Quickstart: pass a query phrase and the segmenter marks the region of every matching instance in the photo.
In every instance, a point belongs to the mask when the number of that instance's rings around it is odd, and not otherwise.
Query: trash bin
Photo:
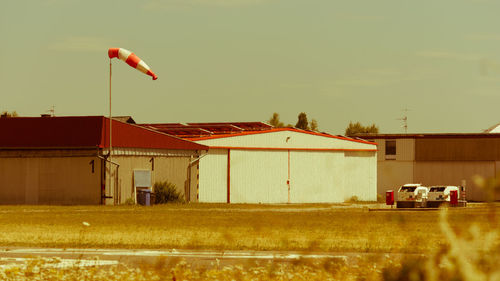
[[[390,190],[386,191],[386,205],[392,205],[390,206],[394,205],[394,192],[393,190]]]
[[[456,190],[451,190],[450,193],[450,204],[453,206],[457,206],[458,204],[458,191]]]
[[[137,190],[137,200],[138,204],[145,206],[150,206],[151,204],[151,190],[147,189],[143,189],[141,190]]]

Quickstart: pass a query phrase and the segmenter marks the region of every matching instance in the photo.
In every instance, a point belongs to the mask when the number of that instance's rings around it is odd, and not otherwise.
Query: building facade
[[[469,201],[482,201],[491,199],[500,200],[500,194],[495,194],[478,186],[475,181],[479,177],[485,179],[498,177],[500,170],[500,134],[489,133],[480,133],[478,134],[395,134],[363,135],[362,137],[378,144],[377,170],[377,179],[378,193],[383,194],[388,190],[396,190],[402,185],[408,183],[420,183],[427,186],[438,185],[461,185],[466,186],[466,196]]]
[[[158,181],[167,180],[175,184],[187,201],[196,199],[197,182],[196,177],[196,163],[200,156],[208,147],[138,126],[114,120],[112,126],[112,153],[110,157],[109,132],[109,119],[101,116],[86,116],[82,117],[34,117],[0,118],[0,204],[121,204],[130,199],[135,200],[137,185],[134,176],[138,171],[150,177],[151,185]],[[146,185],[138,188],[148,188]]]
[[[199,202],[255,203],[298,203],[343,202],[355,196],[358,200],[373,201],[377,200],[376,183],[376,160],[377,150],[375,144],[367,141],[289,128],[280,128],[195,138],[190,138],[195,142],[209,147],[208,153],[199,160]]]

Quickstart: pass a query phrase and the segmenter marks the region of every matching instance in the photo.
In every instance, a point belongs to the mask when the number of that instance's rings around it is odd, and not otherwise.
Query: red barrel
[[[450,204],[453,205],[458,205],[458,191],[456,190],[451,190],[450,193]]]
[[[386,191],[386,205],[394,205],[394,192],[393,190],[390,190]]]

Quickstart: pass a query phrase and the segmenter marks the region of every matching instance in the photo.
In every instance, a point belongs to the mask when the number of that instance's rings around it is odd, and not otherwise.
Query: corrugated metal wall
[[[417,139],[415,148],[417,161],[493,161],[500,160],[500,139],[494,138],[425,138],[421,139]]]
[[[399,161],[411,161],[415,160],[415,140],[413,139],[397,139],[396,142],[396,160]]]
[[[290,173],[290,203],[342,202],[352,196],[357,196],[359,200],[376,200],[376,151],[361,152],[351,151],[345,153],[344,149],[376,150],[374,145],[290,131],[278,131],[278,132],[237,136],[197,141],[202,144],[224,147],[219,149],[210,149],[208,155],[200,160],[200,202],[227,202],[228,160],[228,148],[230,151],[229,155],[230,185],[230,203],[288,203],[289,197],[287,181]],[[325,148],[333,150],[320,150]]]
[[[344,199],[348,200],[355,195],[359,201],[377,201],[377,191],[374,187],[377,183],[377,163],[375,155],[375,152],[345,152],[344,155]]]
[[[287,184],[288,170],[288,151],[275,151],[263,150],[259,151],[239,150],[232,149],[230,155],[230,193],[231,203],[286,203],[288,200],[288,188]]]
[[[118,171],[119,199],[119,203],[123,203],[128,199],[134,197],[133,178],[133,170],[152,170],[153,161],[150,160],[154,157],[154,171],[152,171],[152,185],[156,182],[168,181],[174,184],[179,192],[183,195],[189,195],[190,182],[189,181],[189,174],[190,170],[188,165],[191,159],[189,156],[178,156],[166,157],[162,156],[158,157],[142,156],[114,156],[113,161],[120,164]],[[111,192],[109,193],[115,195]],[[189,198],[184,199],[189,200]]]
[[[480,176],[484,178],[490,178],[495,176],[495,161],[418,161],[415,166],[415,179],[425,185],[462,185],[462,180],[466,180],[467,191],[467,199],[473,201],[482,201],[487,200],[487,193],[475,184],[474,179],[475,176]]]
[[[373,201],[377,200],[376,181],[376,161],[375,152],[342,152],[308,151],[258,150],[230,149],[230,203],[288,203],[288,176],[290,172],[290,203],[344,202],[354,196],[363,201]],[[208,155],[201,159],[200,170],[200,202],[227,202],[227,150],[219,149],[211,149]]]
[[[325,152],[303,151],[291,151],[291,203],[298,203],[335,202],[343,202],[345,185],[344,152]]]
[[[209,154],[200,159],[199,168],[200,166],[199,175],[199,202],[217,202],[222,203],[227,202],[227,149],[209,149],[208,153]]]
[[[0,204],[100,204],[101,199],[100,182],[101,178],[100,161],[97,157],[26,157],[24,158],[0,158]],[[94,161],[94,172],[92,172],[92,168],[91,161]]]

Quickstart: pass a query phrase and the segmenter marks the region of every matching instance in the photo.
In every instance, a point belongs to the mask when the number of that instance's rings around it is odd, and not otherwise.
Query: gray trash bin
[[[151,204],[151,190],[147,189],[137,190],[137,200],[138,204],[146,206],[150,206]]]

